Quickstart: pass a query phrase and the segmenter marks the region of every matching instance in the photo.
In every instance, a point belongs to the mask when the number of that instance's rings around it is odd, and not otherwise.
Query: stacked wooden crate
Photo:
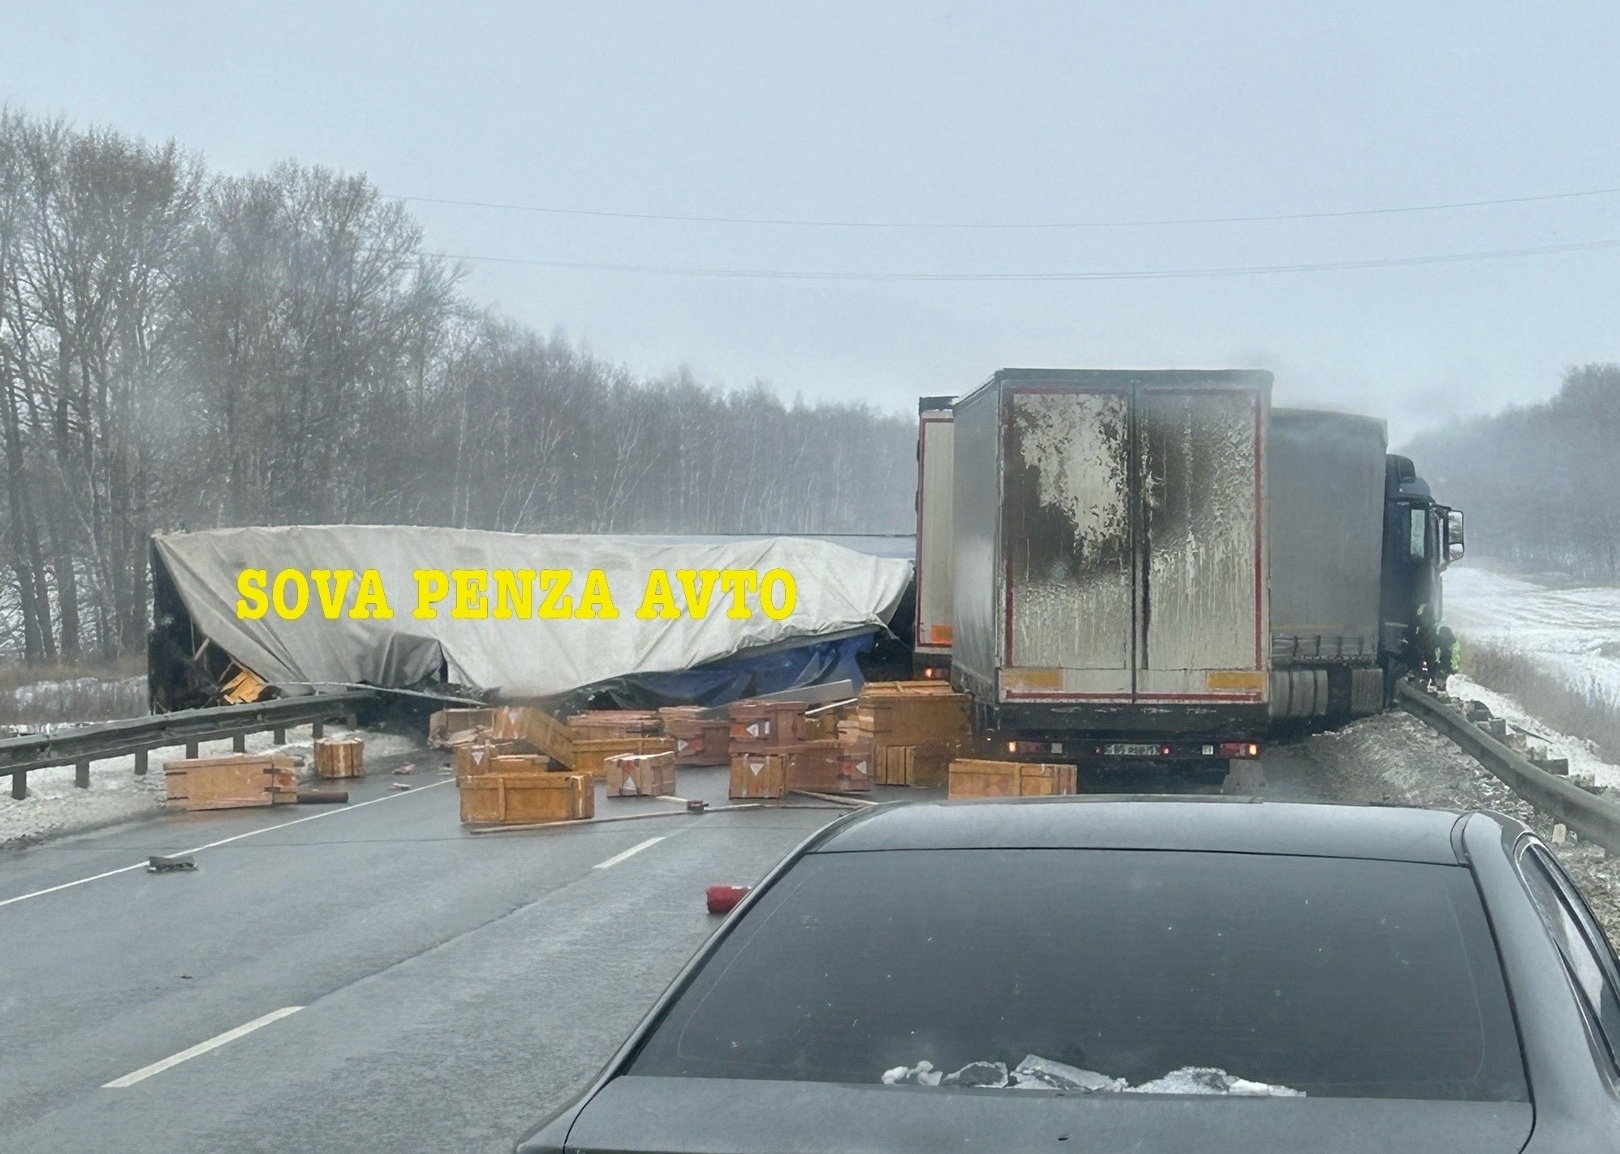
[[[455,743],[452,747],[454,769],[458,785],[471,777],[484,775],[493,771],[494,760],[499,757],[517,756],[533,753],[531,747],[522,742],[494,742],[485,735],[482,739]],[[545,767],[549,772],[554,767],[549,758]]]
[[[801,730],[804,740],[783,750],[786,789],[822,793],[856,792],[870,790],[873,782],[870,757],[852,734],[855,724],[855,699],[810,708],[806,712]]]
[[[594,785],[590,773],[568,772],[576,759],[570,728],[536,707],[508,706],[492,710],[486,729],[481,718],[469,719],[469,726],[448,731],[445,741],[453,751],[462,822],[476,825],[531,824],[584,819],[594,817]]]
[[[784,797],[786,789],[786,749],[803,744],[805,702],[741,701],[730,706],[730,794],[732,798],[771,799]]]
[[[1073,794],[1077,792],[1077,766],[1070,764],[1044,764],[971,759],[956,759],[949,764],[948,797],[1023,797]]]
[[[561,767],[570,768],[574,766],[575,754],[573,746],[574,737],[572,729],[541,709],[534,707],[508,706],[496,710],[490,736],[493,741],[518,743],[528,746],[530,752],[544,754]]]
[[[860,693],[850,747],[870,757],[873,778],[879,784],[936,788],[945,785],[950,764],[970,738],[970,697],[952,691],[948,685],[931,681],[869,683]]]
[[[677,766],[708,766],[729,764],[730,720],[723,718],[713,718],[706,716],[710,711],[698,706],[662,707],[658,712],[663,725],[663,733],[673,742],[674,762]]]
[[[588,773],[599,779],[605,777],[606,758],[626,754],[654,754],[673,750],[673,741],[660,735],[661,724],[658,714],[651,711],[631,711],[597,710],[569,716],[568,727],[572,739],[573,765],[577,772]]]

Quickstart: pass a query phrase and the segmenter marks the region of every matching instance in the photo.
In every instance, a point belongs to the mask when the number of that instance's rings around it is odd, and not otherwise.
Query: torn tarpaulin
[[[450,681],[516,698],[551,698],[616,679],[693,670],[741,654],[758,654],[869,633],[884,628],[911,581],[910,561],[860,552],[813,538],[777,537],[695,541],[664,537],[513,534],[439,528],[348,525],[237,528],[155,536],[153,549],[197,631],[264,680],[294,693],[301,687],[367,684],[400,689],[437,677],[442,665]],[[443,595],[431,616],[418,617],[418,572],[495,573],[571,572],[573,595],[581,600],[588,573],[599,572],[614,601],[615,615],[543,617],[539,584],[530,590],[532,604],[501,616],[492,605],[497,592],[485,588],[482,615],[455,613],[455,596]],[[736,571],[762,575],[778,570],[791,575],[796,590],[792,609],[777,619],[757,607],[744,618],[731,615],[732,599],[716,589],[701,609],[687,604],[678,617],[636,615],[655,570],[666,574],[685,601],[679,574]],[[244,570],[264,570],[272,593],[279,573],[321,574],[334,589],[335,574],[374,571],[388,598],[390,616],[356,614],[359,578],[329,616],[312,589],[283,588],[281,604],[305,600],[298,617],[287,620],[276,606],[254,618],[241,615],[239,579]]]

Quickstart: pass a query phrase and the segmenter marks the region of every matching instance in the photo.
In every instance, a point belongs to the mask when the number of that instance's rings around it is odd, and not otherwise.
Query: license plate
[[[1103,752],[1107,756],[1142,757],[1156,757],[1160,755],[1160,746],[1153,744],[1131,743],[1113,743],[1104,745]]]

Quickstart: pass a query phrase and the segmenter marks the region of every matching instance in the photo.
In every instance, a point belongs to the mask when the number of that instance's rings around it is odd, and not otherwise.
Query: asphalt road
[[[774,808],[475,836],[458,826],[454,786],[433,772],[392,779],[384,766],[356,787],[350,806],[170,815],[0,854],[0,1151],[115,1150],[130,1154],[232,1151],[503,1151],[597,1070],[716,923],[703,909],[703,888],[714,881],[752,881],[836,813],[826,809]],[[1295,747],[1278,747],[1261,766],[1242,766],[1225,790],[1243,792],[1264,781],[1266,795],[1309,798],[1313,776]],[[724,803],[725,771],[682,771],[681,793]],[[281,1010],[283,1016],[180,1063],[137,1078],[146,1068]],[[143,866],[148,854],[195,850],[196,872],[152,875]],[[1149,770],[1091,786],[1145,792],[1187,788]],[[664,811],[668,802],[598,799],[598,815]]]
[[[0,854],[0,1151],[486,1151],[502,1151],[598,1068],[711,929],[702,890],[714,881],[753,881],[835,813],[825,809],[766,809],[479,836],[461,831],[454,787],[417,772],[410,792],[393,792],[387,775],[367,778],[344,809],[298,807],[170,816]],[[217,1048],[119,1089],[105,1085],[288,1006],[303,1008]],[[235,838],[197,853],[195,873],[149,874],[144,859]],[[683,772],[682,794],[724,801],[724,770]],[[598,815],[674,808],[648,799],[599,802]],[[605,863],[655,837],[661,839],[602,869]]]

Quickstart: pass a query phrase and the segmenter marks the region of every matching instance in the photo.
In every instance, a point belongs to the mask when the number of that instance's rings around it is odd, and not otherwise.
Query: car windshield
[[[650,1075],[1162,1093],[1298,1093],[1323,1096],[1527,1101],[1521,1055],[1493,941],[1469,872],[1461,867],[1368,860],[1198,852],[994,849],[811,854],[765,894],[718,947],[640,1049],[629,1072]]]

